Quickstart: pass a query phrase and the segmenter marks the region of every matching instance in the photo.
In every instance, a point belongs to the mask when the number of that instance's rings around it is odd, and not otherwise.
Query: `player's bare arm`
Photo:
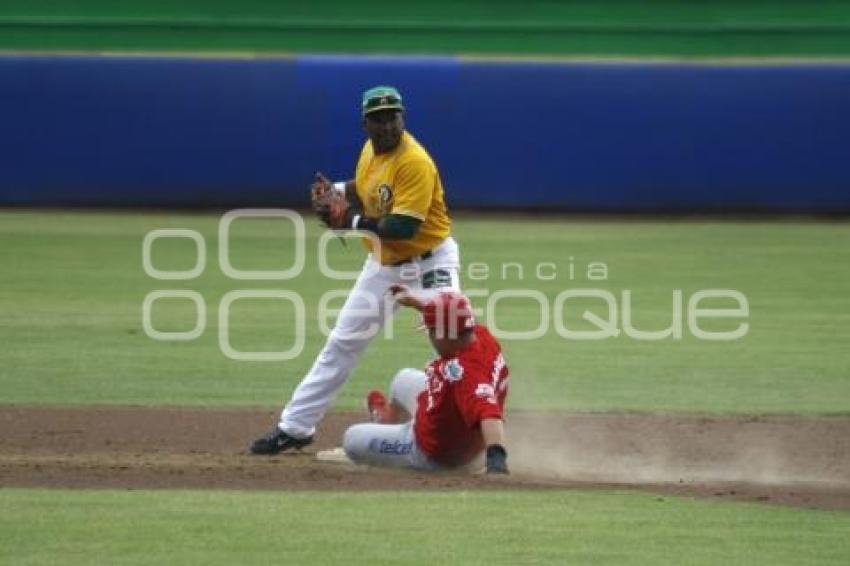
[[[423,307],[423,303],[414,296],[408,286],[399,284],[394,284],[389,287],[388,291],[399,304],[416,309],[416,310],[421,311]]]
[[[504,427],[501,419],[491,418],[481,420],[481,430],[485,445],[499,444],[504,445],[505,443]]]

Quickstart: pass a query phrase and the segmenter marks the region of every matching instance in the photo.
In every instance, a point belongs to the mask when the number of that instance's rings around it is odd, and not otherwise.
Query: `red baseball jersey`
[[[451,359],[440,357],[434,360],[427,366],[428,386],[418,397],[414,428],[416,443],[421,450],[439,464],[453,466],[466,464],[476,456],[484,447],[480,426],[481,420],[490,418],[501,419],[507,392],[508,370],[499,344],[486,327],[478,324],[474,330],[476,338],[467,348]]]

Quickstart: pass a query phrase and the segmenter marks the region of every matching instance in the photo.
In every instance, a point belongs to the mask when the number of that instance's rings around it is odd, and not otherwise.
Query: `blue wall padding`
[[[445,57],[380,57],[306,56],[278,59],[228,59],[92,56],[0,56],[0,123],[3,129],[0,156],[0,204],[46,204],[187,206],[305,206],[307,185],[318,168],[334,178],[351,177],[363,135],[358,121],[361,90],[376,84],[392,84],[402,89],[408,109],[408,126],[438,161],[451,206],[498,208],[539,208],[591,211],[767,211],[850,212],[850,64],[727,65],[650,63],[484,62]]]

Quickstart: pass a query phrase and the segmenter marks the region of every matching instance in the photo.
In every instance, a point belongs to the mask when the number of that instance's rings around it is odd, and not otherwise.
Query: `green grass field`
[[[0,559],[9,564],[220,564],[461,564],[468,565],[565,564],[656,565],[846,564],[850,549],[846,533],[850,527],[848,514],[729,503],[723,504],[624,492],[424,493],[249,493],[227,492],[64,492],[31,490],[0,491]]]
[[[846,564],[850,555],[848,514],[619,492],[272,493],[141,491],[122,492],[0,489],[0,562],[11,564],[170,563],[401,564]],[[532,341],[507,340],[504,344],[512,371],[511,407],[526,409],[736,413],[847,413],[850,406],[847,279],[850,274],[850,225],[839,223],[590,222],[571,219],[521,220],[460,218],[455,229],[466,262],[487,263],[491,274],[481,281],[464,270],[464,289],[479,290],[478,307],[497,290],[522,289],[541,292],[549,304],[565,289],[594,287],[613,292],[632,291],[634,327],[653,331],[670,325],[672,290],[681,289],[686,299],[699,289],[739,289],[749,301],[749,334],[734,342],[697,340],[685,326],[682,340],[640,341],[624,336],[598,341],[563,340],[550,322],[544,336]],[[0,222],[0,404],[88,404],[255,405],[278,409],[323,343],[314,314],[323,292],[351,285],[320,277],[315,252],[319,229],[309,220],[304,275],[286,282],[233,281],[218,268],[217,215],[137,214],[3,211]],[[218,348],[217,306],[225,293],[238,289],[287,289],[304,296],[307,318],[305,353],[286,363],[241,362],[227,359]],[[386,383],[396,368],[425,363],[430,350],[407,313],[396,323],[394,339],[377,339],[334,407],[357,408],[363,391]],[[146,294],[159,288],[200,291],[208,310],[206,330],[199,339],[187,342],[156,342],[143,333],[141,307]],[[142,268],[142,240],[155,228],[191,228],[203,234],[207,245],[206,271],[193,281],[156,281]],[[292,307],[259,299],[233,305],[231,343],[240,350],[284,350],[293,343]],[[233,225],[230,261],[240,269],[281,269],[293,261],[293,231],[280,221],[241,220]],[[194,243],[174,238],[153,245],[153,263],[160,270],[190,269],[194,263]],[[188,300],[168,300],[152,308],[153,326],[162,331],[189,330],[196,317]],[[541,316],[528,299],[499,302],[496,324],[504,330],[533,329]],[[330,242],[330,263],[338,269],[358,269],[364,253]],[[609,271],[604,282],[587,279],[590,262],[604,263]],[[592,330],[577,308],[563,319],[571,328]],[[555,279],[538,279],[534,269],[540,262],[554,263]],[[727,318],[704,326],[717,331],[735,328],[741,321]],[[503,263],[519,263],[523,276],[512,266],[502,278]],[[602,316],[600,304],[588,302],[585,307]]]
[[[483,309],[496,290],[519,289],[542,293],[549,308],[565,289],[593,287],[612,292],[622,310],[622,290],[632,291],[632,326],[644,330],[660,330],[672,324],[672,290],[683,291],[685,308],[682,340],[640,341],[624,335],[594,342],[561,338],[552,319],[539,339],[503,341],[513,378],[511,406],[522,409],[834,414],[850,411],[850,325],[850,297],[846,292],[850,271],[850,225],[839,223],[596,222],[554,218],[507,223],[504,219],[463,218],[455,225],[466,268],[477,262],[474,274],[464,269],[464,290],[480,292],[474,303]],[[316,255],[319,228],[308,218],[304,274],[290,281],[235,281],[224,276],[217,262],[217,215],[129,214],[6,211],[0,214],[0,342],[0,402],[33,404],[143,404],[280,406],[311,363],[324,341],[315,318],[320,295],[331,289],[349,290],[347,281],[329,281],[319,273]],[[285,363],[231,361],[219,350],[217,315],[222,296],[236,289],[287,289],[302,295],[306,309],[306,344],[302,355]],[[377,338],[335,405],[339,408],[357,408],[364,390],[386,384],[398,367],[424,365],[431,352],[408,312],[394,323],[394,339]],[[199,339],[186,342],[157,342],[143,333],[141,307],[146,294],[157,289],[189,289],[201,292],[207,307],[207,328]],[[155,228],[191,228],[203,234],[207,247],[206,270],[192,281],[158,281],[147,276],[142,267],[142,242],[146,233]],[[229,338],[234,348],[245,351],[288,350],[294,342],[294,307],[280,300],[256,299],[233,303]],[[694,337],[687,325],[687,301],[697,290],[714,288],[739,290],[749,302],[748,334],[736,341],[706,341]],[[293,229],[283,220],[242,220],[232,224],[231,263],[239,269],[282,269],[293,263]],[[542,308],[530,299],[499,300],[491,325],[509,331],[532,330],[540,324]],[[195,306],[186,299],[166,299],[154,304],[151,323],[160,331],[190,330],[195,322]],[[194,263],[194,245],[189,239],[166,239],[152,245],[153,266],[161,270],[190,269]],[[563,319],[570,329],[594,330],[580,315],[585,308],[603,317],[606,311],[600,299],[569,302]],[[330,263],[337,269],[358,269],[365,255],[356,243],[346,249],[333,240],[328,244]],[[586,268],[593,262],[607,265],[607,280],[588,280]],[[704,329],[734,330],[742,319],[704,321]],[[702,306],[731,307],[730,301],[716,300]],[[554,280],[538,279],[534,269],[544,262],[541,274]],[[481,281],[481,264],[486,264],[490,274]]]

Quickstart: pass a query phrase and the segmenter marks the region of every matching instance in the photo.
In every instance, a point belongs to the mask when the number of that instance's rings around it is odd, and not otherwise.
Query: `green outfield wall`
[[[0,49],[32,51],[93,50],[397,53],[453,53],[493,55],[538,55],[704,57],[735,56],[840,57],[850,55],[850,2],[761,1],[729,2],[624,2],[479,1],[379,2],[375,1],[271,2],[257,0],[93,1],[0,2]]]

